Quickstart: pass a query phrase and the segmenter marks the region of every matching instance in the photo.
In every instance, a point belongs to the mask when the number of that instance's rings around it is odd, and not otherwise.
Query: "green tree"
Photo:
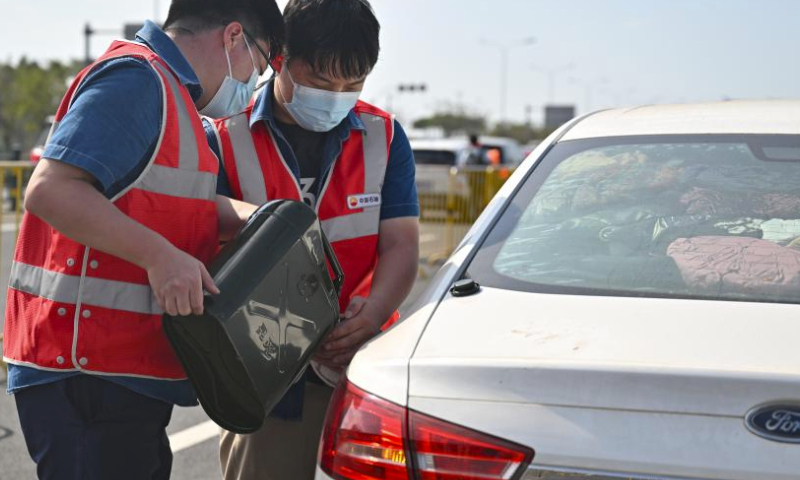
[[[78,61],[67,64],[55,61],[42,66],[23,57],[16,65],[8,64],[0,64],[0,150],[7,150],[18,144],[24,151],[32,147],[40,131],[47,116],[54,114],[62,97],[66,91],[68,79],[76,74],[80,67]]]
[[[529,124],[521,124],[503,123],[497,125],[490,131],[490,135],[513,138],[522,144],[528,143],[534,140],[543,139],[551,132],[543,129],[536,128]]]
[[[486,129],[486,120],[484,117],[455,112],[442,112],[434,115],[428,118],[421,119],[414,122],[413,127],[418,128],[439,127],[443,129],[448,136],[458,132],[473,133],[483,133]]]

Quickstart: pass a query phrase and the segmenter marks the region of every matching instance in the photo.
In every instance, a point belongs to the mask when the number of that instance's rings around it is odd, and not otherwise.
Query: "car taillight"
[[[527,467],[533,457],[534,452],[529,448],[455,425],[411,411],[409,415],[409,437],[413,452],[418,480],[505,480],[516,478],[518,472]]]
[[[334,395],[329,407],[320,447],[320,465],[323,471],[338,480],[506,480],[515,478],[531,462],[534,452],[529,448],[500,439],[412,411],[362,391],[348,382],[341,382]]]
[[[366,393],[347,382],[340,382],[329,405],[320,446],[320,467],[328,474],[338,480],[409,480],[406,454],[402,435],[405,430],[405,409],[394,404]]]

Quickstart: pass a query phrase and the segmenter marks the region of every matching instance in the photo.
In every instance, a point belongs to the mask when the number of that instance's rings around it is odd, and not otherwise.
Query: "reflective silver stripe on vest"
[[[256,205],[261,205],[267,201],[265,180],[262,172],[249,126],[247,115],[239,113],[225,121],[233,150],[234,159],[237,170],[237,176],[241,189],[243,200]]]
[[[216,190],[217,176],[211,173],[196,171],[189,171],[153,164],[135,186],[139,189],[155,193],[190,199],[209,200],[214,200],[216,196]]]
[[[362,113],[360,116],[366,128],[363,138],[364,166],[364,193],[381,193],[388,161],[388,142],[385,119],[379,116]],[[328,219],[322,222],[322,227],[331,242],[335,242],[376,235],[379,233],[380,221],[380,207],[367,207],[361,212]]]
[[[212,173],[199,171],[200,156],[192,120],[190,115],[197,115],[194,105],[187,105],[181,94],[181,88],[177,83],[174,75],[157,62],[150,63],[160,73],[159,78],[164,90],[162,125],[158,144],[147,166],[138,179],[111,199],[113,203],[134,188],[159,194],[182,198],[213,201],[216,197],[216,188],[217,176]],[[167,85],[175,102],[175,109],[178,121],[178,168],[162,166],[154,163],[161,152],[168,119]]]
[[[187,105],[181,94],[181,88],[178,84],[174,75],[158,62],[151,62],[167,81],[176,105],[180,141],[179,148],[179,167],[181,170],[198,171],[199,167],[199,152],[196,138],[189,112],[196,112],[195,104]]]
[[[363,142],[364,157],[365,185],[365,193],[380,193],[382,189],[383,184],[388,161],[388,145],[385,119],[379,116],[368,114],[361,114],[360,116],[365,126],[366,130]]]
[[[194,105],[187,105],[181,94],[181,90],[173,74],[165,69],[161,64],[153,61],[153,65],[166,80],[175,102],[175,109],[177,113],[179,137],[179,168],[167,167],[151,163],[141,176],[131,187],[150,192],[182,198],[205,200],[214,200],[216,196],[216,186],[217,176],[211,173],[199,171],[199,153],[194,129],[190,116],[195,109]]]
[[[159,315],[163,313],[156,301],[149,286],[95,278],[85,277],[82,304],[117,310],[146,314]],[[47,299],[55,302],[75,305],[78,298],[81,281],[81,277],[52,272],[41,268],[14,261],[11,271],[9,287],[15,290]]]
[[[322,228],[330,242],[335,242],[368,236],[377,235],[379,231],[380,221],[380,209],[376,206],[364,212],[337,217],[325,220],[321,222]]]

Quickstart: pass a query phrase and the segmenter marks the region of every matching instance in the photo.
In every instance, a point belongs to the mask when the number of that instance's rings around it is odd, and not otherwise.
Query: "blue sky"
[[[576,103],[580,111],[624,104],[688,102],[737,98],[800,98],[800,0],[788,0],[373,0],[373,5],[383,26],[381,59],[364,92],[364,98],[386,108],[388,103],[406,122],[440,109],[456,106],[497,119],[500,111],[500,49],[486,46],[480,39],[512,46],[533,35],[537,44],[510,49],[507,115],[511,120],[523,120],[526,106],[532,106],[534,122],[550,96],[547,70],[567,68],[555,76],[555,100],[559,103]],[[169,1],[112,2],[107,0],[32,0],[20,1],[0,0],[0,60],[18,59],[22,54],[38,60],[82,57],[83,45],[82,27],[87,20],[99,28],[117,28],[126,22],[165,16]],[[425,94],[394,93],[399,83],[426,83],[429,90]],[[92,52],[99,55],[112,37],[95,37]]]

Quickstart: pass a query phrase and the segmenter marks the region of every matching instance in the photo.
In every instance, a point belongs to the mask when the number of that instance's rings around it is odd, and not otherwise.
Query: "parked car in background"
[[[411,139],[411,145],[415,155],[416,165],[461,166],[465,166],[467,158],[469,158],[470,143],[468,137],[450,137],[452,138],[428,139]],[[500,154],[499,165],[514,167],[523,160],[523,153],[517,141],[509,138],[500,137],[480,136],[479,141],[481,150],[484,154],[491,150],[498,150]],[[482,165],[490,165],[485,160]]]
[[[448,213],[455,221],[472,223],[487,204],[496,189],[494,175],[487,175],[487,167],[497,170],[496,176],[502,177],[501,182],[508,178],[509,171],[517,166],[522,160],[522,152],[517,142],[510,138],[479,136],[480,149],[477,154],[466,137],[441,138],[437,139],[415,139],[410,142],[415,158],[417,187],[423,220],[444,220]],[[458,172],[450,170],[454,167],[458,168]]]
[[[501,189],[405,320],[366,345],[354,359],[331,401],[321,442],[317,479],[578,480],[643,479],[790,480],[800,476],[800,193],[800,100],[645,107],[601,112],[569,122],[540,145]]]
[[[29,155],[29,159],[33,162],[38,162],[43,154],[45,145],[46,143],[53,125],[55,118],[54,116],[48,116],[45,120],[43,127]]]

